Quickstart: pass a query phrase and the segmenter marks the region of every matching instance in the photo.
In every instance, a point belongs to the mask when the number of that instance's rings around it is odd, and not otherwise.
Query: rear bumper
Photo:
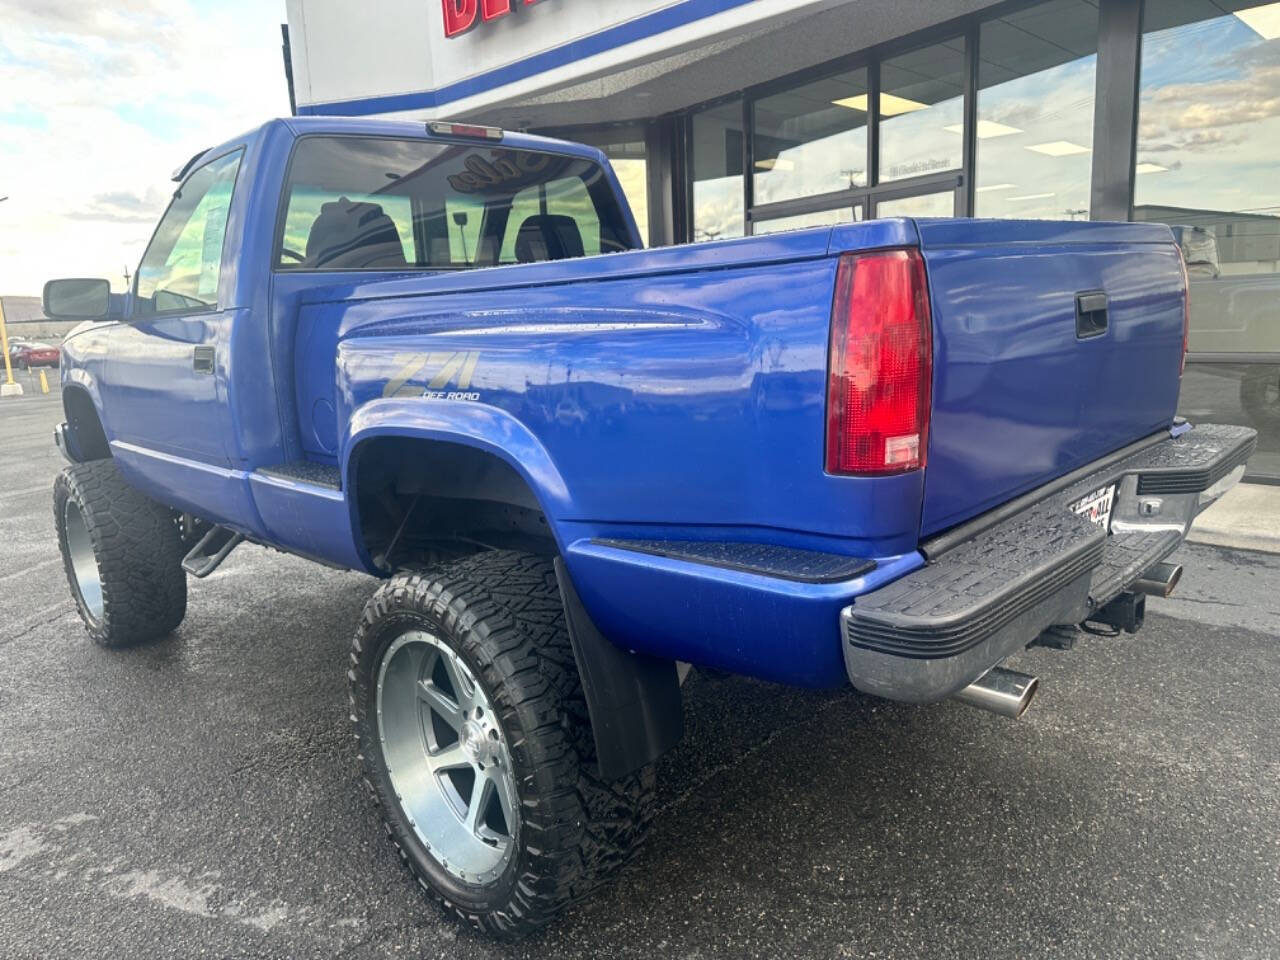
[[[1244,427],[1203,425],[1175,436],[1163,434],[1099,461],[972,522],[923,546],[929,564],[845,606],[840,617],[845,666],[852,684],[865,692],[910,703],[932,702],[955,694],[1052,625],[1079,623],[1130,588],[1148,570],[1179,547],[1197,514],[1238,481],[1256,444],[1256,432]],[[1111,484],[1117,485],[1110,534],[1069,510],[1070,503]]]

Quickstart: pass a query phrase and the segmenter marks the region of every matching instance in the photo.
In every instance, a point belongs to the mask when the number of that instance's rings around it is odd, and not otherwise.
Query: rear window
[[[632,246],[621,209],[600,166],[587,159],[493,145],[361,137],[306,137],[297,142],[285,189],[283,223],[274,261],[282,270],[448,270],[567,258],[626,250]]]

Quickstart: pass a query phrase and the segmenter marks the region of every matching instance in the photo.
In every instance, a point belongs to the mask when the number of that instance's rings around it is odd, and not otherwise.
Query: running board
[[[244,540],[244,535],[225,527],[215,526],[207,532],[193,548],[187,553],[182,562],[182,567],[185,572],[196,578],[205,578],[220,565],[236,546]]]

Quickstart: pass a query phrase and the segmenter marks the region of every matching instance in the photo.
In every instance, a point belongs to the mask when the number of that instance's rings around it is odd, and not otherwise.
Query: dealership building
[[[296,113],[415,119],[452,118],[594,143],[612,160],[649,245],[697,242],[887,216],[1145,220],[1169,223],[1187,258],[1192,290],[1192,331],[1180,411],[1189,418],[1253,424],[1261,435],[1250,478],[1280,482],[1280,37],[1280,4],[1218,0],[928,0],[365,0],[288,0],[286,59]]]

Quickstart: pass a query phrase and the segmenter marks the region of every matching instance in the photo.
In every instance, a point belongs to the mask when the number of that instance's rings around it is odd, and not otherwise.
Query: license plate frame
[[[1117,483],[1110,483],[1096,489],[1069,504],[1070,510],[1109,532],[1110,523],[1115,504]]]

